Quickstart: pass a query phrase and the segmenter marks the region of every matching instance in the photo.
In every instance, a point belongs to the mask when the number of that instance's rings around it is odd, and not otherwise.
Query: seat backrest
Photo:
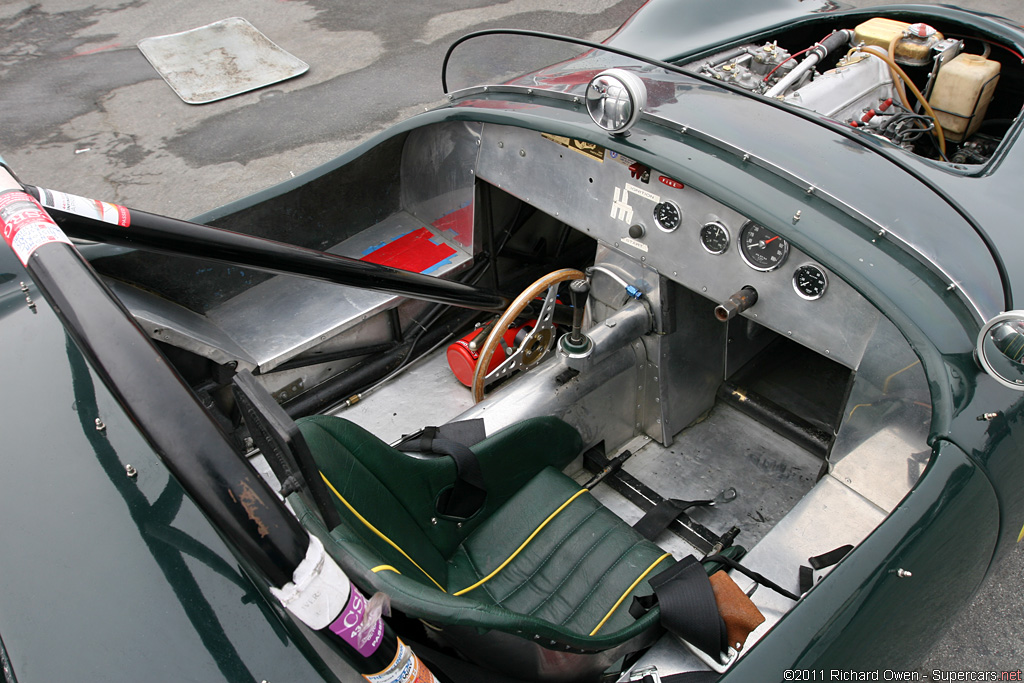
[[[570,426],[557,418],[534,418],[508,428],[471,447],[479,460],[488,495],[481,509],[469,519],[448,518],[438,513],[438,497],[456,481],[456,466],[450,457],[415,457],[399,452],[359,426],[344,419],[327,416],[316,416],[299,420],[300,429],[332,493],[347,530],[380,559],[380,565],[391,566],[405,576],[438,588],[447,586],[446,561],[467,536],[544,467],[562,468],[577,455],[581,447],[580,435]]]

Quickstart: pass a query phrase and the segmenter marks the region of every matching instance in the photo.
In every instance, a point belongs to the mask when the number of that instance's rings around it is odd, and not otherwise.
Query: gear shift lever
[[[582,331],[583,315],[590,291],[590,283],[585,279],[578,279],[570,283],[570,297],[573,308],[573,318],[571,331],[561,339],[561,349],[569,355],[586,355],[594,344]]]

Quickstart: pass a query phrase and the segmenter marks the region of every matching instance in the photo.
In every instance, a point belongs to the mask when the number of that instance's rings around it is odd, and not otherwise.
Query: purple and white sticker
[[[383,637],[383,622],[379,614],[367,614],[367,600],[352,584],[348,602],[341,614],[329,627],[331,631],[340,637],[364,657],[369,657],[380,647]]]

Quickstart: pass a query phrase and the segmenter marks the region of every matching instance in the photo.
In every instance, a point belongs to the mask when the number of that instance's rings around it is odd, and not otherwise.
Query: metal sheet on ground
[[[138,44],[139,49],[160,75],[183,101],[190,104],[204,104],[253,90],[301,75],[309,69],[309,65],[281,48],[242,17],[232,17],[188,31],[142,39]]]

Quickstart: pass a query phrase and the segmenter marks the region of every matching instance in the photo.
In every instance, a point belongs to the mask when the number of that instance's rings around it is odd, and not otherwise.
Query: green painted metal
[[[0,381],[8,392],[3,411],[3,445],[0,449],[0,572],[5,590],[0,591],[0,632],[18,682],[70,680],[139,681],[161,671],[182,681],[334,680],[293,622],[251,577],[162,464],[90,368],[9,249],[0,253],[0,342],[4,350]],[[27,285],[35,310],[27,305],[20,283]]]

